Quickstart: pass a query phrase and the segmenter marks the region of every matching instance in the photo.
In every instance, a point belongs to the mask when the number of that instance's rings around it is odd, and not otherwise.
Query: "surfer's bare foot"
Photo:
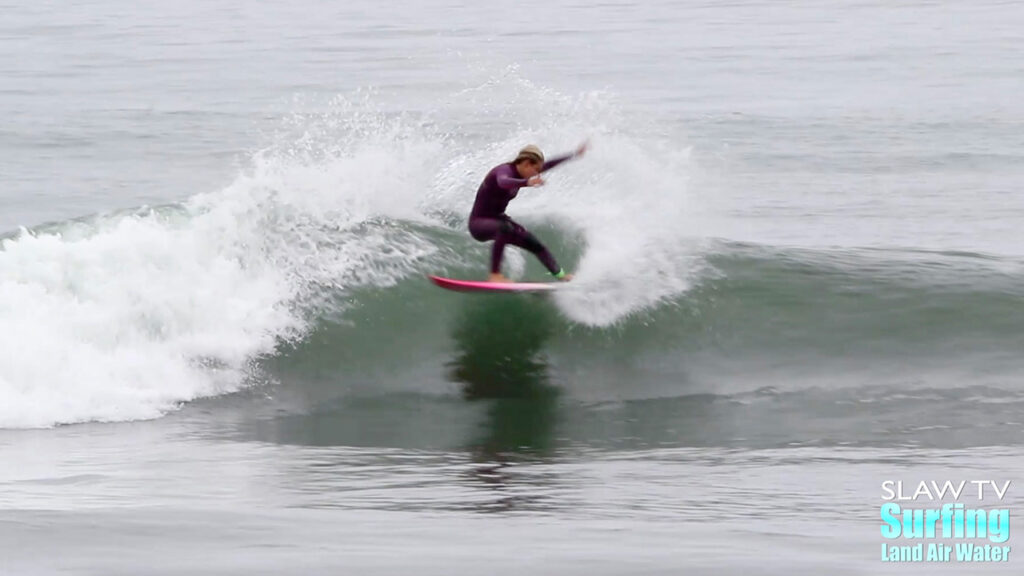
[[[507,283],[511,281],[500,273],[491,273],[489,276],[488,281],[490,282]]]
[[[562,276],[562,277],[558,279],[563,282],[567,282],[573,279],[573,274],[567,273]]]

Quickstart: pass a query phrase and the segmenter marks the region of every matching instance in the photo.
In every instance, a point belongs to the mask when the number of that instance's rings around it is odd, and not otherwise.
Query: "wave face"
[[[611,378],[623,381],[617,395],[644,394],[645,385],[653,395],[748,392],[765,386],[795,389],[823,381],[838,388],[843,382],[912,385],[1005,385],[1022,365],[1018,352],[1024,340],[1017,328],[1024,319],[1021,263],[973,254],[874,250],[813,250],[706,241],[696,252],[681,248],[702,264],[686,278],[687,287],[651,306],[636,305],[607,324],[611,312],[594,304],[627,287],[586,278],[587,269],[581,265],[582,280],[566,286],[550,298],[478,298],[439,291],[415,275],[389,288],[357,293],[358,306],[346,312],[343,324],[325,319],[317,330],[316,347],[307,341],[288,353],[300,359],[290,369],[314,368],[319,361],[342,362],[347,350],[359,350],[351,360],[364,363],[379,355],[381,371],[394,364],[391,343],[406,356],[458,356],[462,348],[490,338],[494,351],[482,353],[496,360],[513,349],[532,349],[585,383]],[[451,253],[472,252],[472,242],[445,232],[424,236]],[[474,274],[474,264],[450,264],[441,271],[457,276]],[[628,296],[635,302],[648,302],[659,297],[657,284],[648,292]]]
[[[373,93],[358,94],[285,119],[272,144],[253,153],[245,171],[224,189],[192,195],[177,204],[95,216],[9,233],[0,252],[0,428],[43,427],[66,423],[155,418],[198,398],[223,395],[268,382],[286,389],[330,375],[330,396],[370,382],[380,390],[442,393],[474,370],[465,363],[527,349],[526,359],[556,372],[517,366],[521,379],[540,372],[584,398],[661,397],[699,393],[742,394],[767,386],[808,386],[808,374],[921,380],[929,386],[963,377],[998,387],[1019,364],[1022,295],[1020,262],[979,254],[870,249],[814,250],[716,241],[706,207],[689,190],[693,168],[685,138],[621,112],[604,94],[567,97],[531,85],[511,70],[477,88],[453,94],[435,112],[390,113]],[[550,246],[578,279],[550,299],[473,301],[437,290],[423,281],[423,275],[480,276],[489,246],[471,241],[463,227],[482,174],[527,142],[541,143],[550,156],[574,148],[581,134],[591,134],[594,142],[587,159],[556,170],[543,190],[524,190],[509,210]],[[510,248],[506,261],[512,277],[542,277],[534,259]],[[465,348],[510,317],[517,319],[491,348]]]

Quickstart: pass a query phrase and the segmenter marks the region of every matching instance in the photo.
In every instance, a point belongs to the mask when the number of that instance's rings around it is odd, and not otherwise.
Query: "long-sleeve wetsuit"
[[[552,274],[559,274],[561,269],[547,248],[537,240],[535,236],[504,213],[509,202],[516,197],[520,188],[528,185],[527,179],[521,178],[513,163],[506,163],[495,167],[488,173],[479,187],[469,220],[469,231],[473,237],[480,242],[494,240],[491,258],[491,273],[499,273],[505,244],[509,244],[523,248],[534,254]],[[544,163],[540,171],[546,171],[573,157],[571,154],[555,158]]]

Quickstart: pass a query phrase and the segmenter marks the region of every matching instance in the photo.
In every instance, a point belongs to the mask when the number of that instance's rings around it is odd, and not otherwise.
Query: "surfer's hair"
[[[518,164],[523,161],[528,160],[537,164],[544,164],[544,156],[541,150],[536,145],[528,145],[521,149],[517,155],[513,163]]]

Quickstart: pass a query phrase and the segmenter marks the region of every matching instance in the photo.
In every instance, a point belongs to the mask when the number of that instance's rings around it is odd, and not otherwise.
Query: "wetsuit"
[[[520,188],[527,185],[527,179],[521,178],[513,163],[505,163],[493,168],[484,179],[478,190],[469,220],[469,230],[474,239],[482,242],[494,240],[491,258],[491,273],[499,273],[505,244],[509,244],[523,248],[534,254],[553,275],[559,275],[561,269],[548,249],[540,243],[534,235],[504,213],[509,202],[516,197]],[[571,158],[571,154],[546,161],[541,168],[541,172],[548,170]]]

